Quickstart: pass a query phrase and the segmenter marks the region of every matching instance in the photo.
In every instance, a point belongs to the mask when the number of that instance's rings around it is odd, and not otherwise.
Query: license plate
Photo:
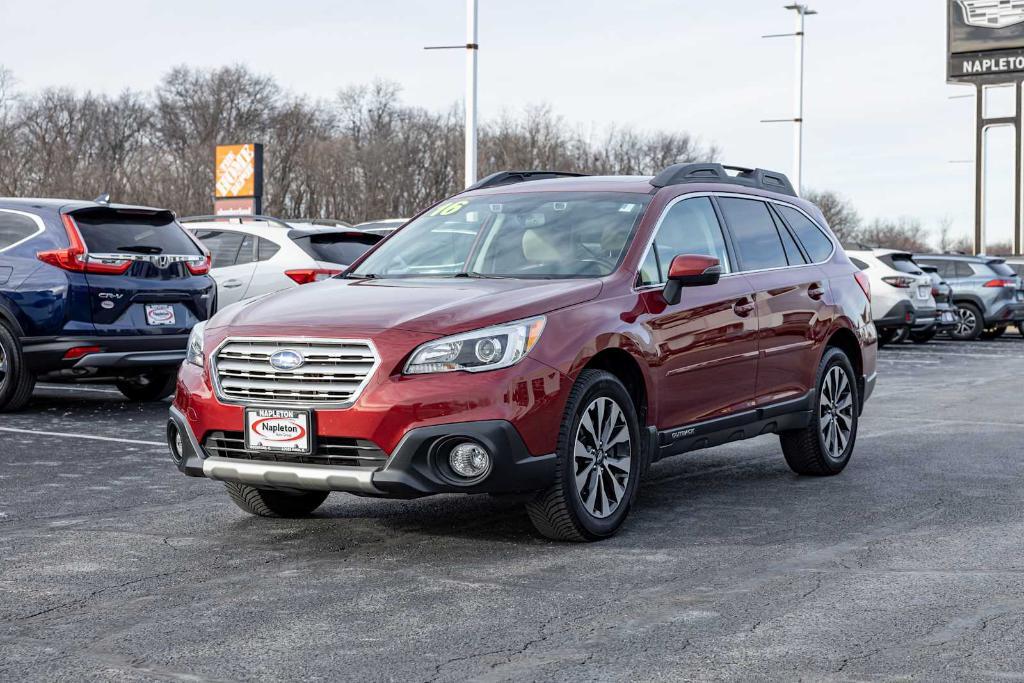
[[[1024,290],[1018,290],[1016,293],[1016,297],[1017,301],[1024,301]]]
[[[172,305],[166,304],[145,304],[146,321],[148,325],[157,326],[174,325],[176,322],[174,309]]]
[[[954,316],[952,312],[946,311],[941,314],[940,319],[941,323],[951,323],[955,321]]]
[[[246,408],[245,413],[245,448],[251,450],[309,454],[311,450],[311,440],[310,432],[311,416],[308,410],[288,410],[268,408]]]
[[[929,298],[931,291],[931,287],[927,286],[921,286],[923,287],[918,287],[917,296],[918,299],[924,300]]]

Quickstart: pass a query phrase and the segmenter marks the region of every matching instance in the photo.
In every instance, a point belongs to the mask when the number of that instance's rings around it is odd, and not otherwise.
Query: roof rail
[[[278,218],[261,215],[200,215],[198,216],[191,216],[177,219],[179,223],[194,222],[208,222],[221,221],[228,222],[235,221],[240,224],[246,221],[264,222],[288,229],[295,227],[285,221]]]
[[[798,195],[785,174],[760,168],[755,169],[711,163],[680,163],[667,167],[650,181],[651,185],[658,188],[686,183],[723,183],[740,185],[794,196]],[[728,170],[737,171],[735,175],[729,174]]]
[[[566,177],[582,177],[586,175],[581,173],[554,171],[532,170],[534,171],[503,171],[494,173],[467,187],[465,191],[484,189],[530,181]]]

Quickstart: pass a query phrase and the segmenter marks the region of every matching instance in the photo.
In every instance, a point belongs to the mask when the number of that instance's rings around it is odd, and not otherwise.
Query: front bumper
[[[35,375],[66,370],[87,374],[113,375],[141,371],[151,368],[172,368],[181,364],[184,359],[188,335],[160,335],[98,336],[50,337],[22,339],[23,352],[28,365]],[[69,350],[81,347],[98,347],[100,351],[66,361],[64,357]]]
[[[209,457],[200,444],[184,414],[172,405],[167,430],[168,443],[177,468],[186,475],[275,489],[337,491],[362,495],[407,498],[443,493],[510,493],[540,490],[554,482],[556,455],[531,456],[514,425],[504,420],[475,421],[416,428],[409,431],[381,468],[310,464],[228,457]],[[482,480],[463,484],[446,465],[447,446],[465,440],[473,440],[483,445],[492,456],[492,467]],[[180,447],[176,446],[176,434],[181,434]]]

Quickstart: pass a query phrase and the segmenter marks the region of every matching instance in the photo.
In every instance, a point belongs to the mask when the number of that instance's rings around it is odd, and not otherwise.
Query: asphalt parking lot
[[[879,386],[863,417],[857,450],[845,474],[826,480],[796,478],[786,467],[774,436],[667,460],[653,468],[634,513],[619,536],[597,545],[564,545],[540,539],[516,501],[487,497],[438,497],[409,502],[374,500],[334,494],[313,520],[287,521],[250,518],[233,506],[217,483],[179,476],[161,444],[167,404],[139,406],[104,388],[41,386],[29,411],[0,417],[0,680],[455,680],[913,679],[917,680],[1024,679],[1024,465],[1018,384],[1024,373],[1024,340],[1014,333],[994,342],[907,344],[881,351]]]

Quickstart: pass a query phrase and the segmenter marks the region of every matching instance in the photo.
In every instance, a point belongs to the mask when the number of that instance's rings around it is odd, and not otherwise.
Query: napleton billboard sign
[[[217,145],[215,156],[215,214],[258,214],[261,210],[261,202],[263,191],[263,147],[259,142],[233,145]]]
[[[948,50],[947,73],[949,81],[971,81],[983,78],[994,80],[1005,80],[1008,74],[1024,74],[1024,0],[948,0]]]

